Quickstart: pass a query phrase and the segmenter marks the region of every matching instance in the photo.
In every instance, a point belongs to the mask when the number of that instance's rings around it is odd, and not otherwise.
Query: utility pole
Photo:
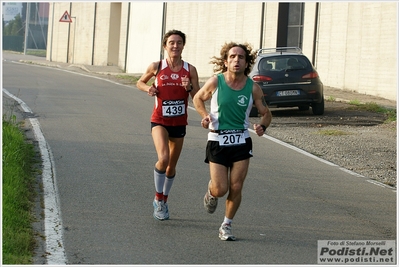
[[[24,55],[26,55],[27,49],[28,38],[29,32],[29,26],[30,10],[30,4],[29,2],[27,3],[26,14],[25,30],[25,34],[24,49]]]

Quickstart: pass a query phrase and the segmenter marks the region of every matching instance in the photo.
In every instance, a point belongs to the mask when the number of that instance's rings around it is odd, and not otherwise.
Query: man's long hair
[[[228,43],[225,43],[222,47],[221,51],[220,52],[220,57],[215,57],[217,56],[212,57],[213,61],[210,61],[211,64],[215,64],[213,69],[215,74],[217,73],[221,73],[227,71],[227,67],[225,65],[225,61],[227,61],[229,50],[234,47],[238,47],[242,48],[245,52],[246,56],[246,63],[248,63],[248,65],[243,73],[247,76],[250,72],[255,61],[256,57],[256,51],[253,51],[252,47],[249,43],[240,44],[232,42]]]

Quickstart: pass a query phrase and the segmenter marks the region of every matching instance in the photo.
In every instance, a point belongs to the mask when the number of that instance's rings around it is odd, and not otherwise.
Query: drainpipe
[[[316,68],[315,64],[316,58],[316,54],[318,38],[319,16],[319,2],[316,2],[315,17],[314,33],[313,46],[312,59],[312,63]]]
[[[26,8],[26,15],[25,28],[25,32],[24,49],[24,55],[26,55],[27,51],[29,32],[30,13],[30,4],[28,1]]]
[[[259,48],[260,50],[263,46],[264,27],[265,11],[265,2],[262,2],[262,8],[261,17],[261,21],[260,38]]]
[[[70,41],[70,27],[71,23],[68,23],[68,37],[67,48],[66,59],[66,63],[70,63],[68,61],[69,57],[69,53]],[[72,7],[72,3],[70,3],[70,15],[71,13]],[[76,24],[76,21],[75,22]]]
[[[124,71],[126,74],[127,66],[128,49],[129,35],[130,18],[130,14],[131,4],[129,1],[128,5],[128,9],[127,22],[127,30],[126,37],[125,52],[125,56]]]
[[[52,21],[51,32],[51,36],[50,57],[49,61],[52,62],[52,55],[53,41],[54,25],[54,10],[55,2],[53,2],[52,7],[53,7],[52,10]]]
[[[166,31],[165,26],[166,28],[166,18],[167,8],[167,4],[165,1],[163,4],[162,25],[161,32],[161,46],[160,55],[160,59],[161,61],[164,57],[164,50],[162,42],[163,38],[164,35]]]
[[[94,58],[95,50],[94,52],[95,44],[95,39],[96,35],[95,37],[96,27],[96,20],[97,6],[97,2],[95,2],[94,11],[94,23],[93,28],[92,49],[92,56],[91,65],[94,65]]]

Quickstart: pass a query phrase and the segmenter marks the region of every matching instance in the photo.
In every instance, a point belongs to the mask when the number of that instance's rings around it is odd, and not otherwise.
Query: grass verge
[[[326,129],[328,130],[321,130],[316,133],[318,134],[328,136],[339,136],[352,134],[350,133],[339,130],[330,130]]]
[[[46,50],[36,49],[27,49],[26,54],[28,55],[32,55],[42,57],[46,57]]]
[[[27,55],[30,55],[42,57],[46,57],[46,50],[40,49],[27,49],[26,52]],[[10,50],[3,50],[9,52],[9,53],[24,54],[24,52],[18,52]]]
[[[3,134],[3,139],[2,143],[3,147],[3,182],[2,186],[3,196],[2,203],[3,221],[2,236],[3,246],[2,248],[3,264],[32,264],[32,260],[35,243],[34,232],[32,227],[32,223],[34,219],[32,212],[32,205],[35,194],[33,189],[34,181],[32,173],[35,153],[33,145],[28,143],[15,121],[11,120],[3,120],[2,128]]]
[[[117,75],[116,77],[120,79],[122,79],[126,81],[127,83],[132,84],[136,84],[138,80],[139,80],[141,76],[129,75]],[[155,80],[153,76],[147,83],[148,85],[152,84]]]
[[[367,111],[385,114],[387,118],[385,122],[387,123],[398,120],[396,118],[396,109],[389,108],[383,107],[374,102],[362,103],[356,100],[354,100],[349,102],[349,104],[353,106],[352,109],[362,110]]]
[[[138,81],[140,77],[139,76],[123,75],[117,75],[116,77],[120,79],[126,80],[129,83],[134,84],[138,82],[136,81]]]

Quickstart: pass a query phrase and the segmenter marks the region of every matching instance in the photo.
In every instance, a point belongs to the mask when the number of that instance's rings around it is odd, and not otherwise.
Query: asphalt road
[[[224,216],[224,198],[220,199],[217,211],[211,215],[207,214],[202,205],[202,200],[209,177],[208,165],[203,162],[207,130],[200,128],[200,118],[194,109],[189,109],[189,125],[174,184],[169,199],[170,220],[162,222],[156,221],[152,216],[152,202],[154,194],[153,171],[156,156],[150,133],[150,115],[154,99],[134,87],[124,86],[100,79],[50,68],[3,61],[3,88],[23,101],[29,106],[38,120],[53,157],[62,218],[63,248],[67,264],[317,264],[317,240],[396,240],[396,193],[388,188],[377,186],[338,167],[308,156],[285,145],[252,133],[254,152],[243,194],[243,201],[233,223],[233,230],[238,240],[234,242],[223,242],[218,239],[218,228]]]

